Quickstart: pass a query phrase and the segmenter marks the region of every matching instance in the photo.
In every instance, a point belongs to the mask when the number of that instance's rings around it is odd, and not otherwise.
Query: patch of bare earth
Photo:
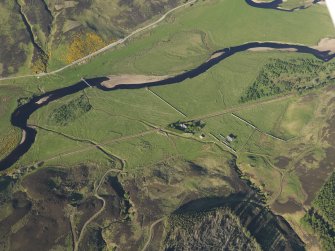
[[[26,131],[24,130],[22,130],[22,135],[21,139],[20,144],[23,144],[25,142],[26,136]]]
[[[290,158],[284,156],[280,156],[276,158],[275,161],[276,161],[275,164],[278,168],[283,169],[285,169],[287,167],[291,160]]]
[[[109,80],[102,82],[102,84],[101,85],[107,88],[113,88],[117,86],[124,85],[133,85],[146,83],[150,83],[166,79],[170,76],[157,76],[137,75],[111,75],[113,76],[108,76]]]
[[[40,105],[46,102],[46,100],[47,102],[50,97],[50,95],[45,97],[44,97],[35,102],[36,104]]]
[[[210,58],[208,60],[209,62],[212,58],[213,59],[217,58],[223,55],[225,53],[223,52],[217,52],[213,54],[212,54]]]
[[[277,50],[275,51],[293,52],[296,52],[297,50],[293,48],[280,49],[276,49],[269,47],[256,47],[254,48],[248,49],[248,51],[259,52],[264,52]]]
[[[298,204],[295,200],[291,199],[290,198],[287,202],[283,203],[281,203],[277,200],[271,205],[271,209],[280,214],[282,214],[289,213],[289,214],[297,212],[303,210],[302,205]]]
[[[324,38],[320,40],[317,46],[313,46],[312,48],[322,51],[329,51],[331,53],[335,53],[335,39],[333,38]]]
[[[269,3],[269,1],[265,0],[251,0],[255,3]]]

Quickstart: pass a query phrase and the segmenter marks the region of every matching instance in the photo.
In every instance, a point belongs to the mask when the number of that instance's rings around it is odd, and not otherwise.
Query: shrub
[[[96,34],[91,32],[85,34],[79,33],[74,36],[68,48],[66,56],[66,61],[67,63],[71,63],[92,53],[102,48],[106,45],[102,38]]]

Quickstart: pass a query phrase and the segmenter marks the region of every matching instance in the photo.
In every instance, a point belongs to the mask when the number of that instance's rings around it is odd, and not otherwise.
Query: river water
[[[161,86],[166,85],[179,84],[185,80],[195,78],[222,61],[240,52],[243,52],[253,48],[291,49],[295,49],[297,53],[303,53],[310,54],[326,62],[334,58],[335,55],[329,55],[328,52],[323,52],[306,46],[269,42],[252,42],[219,50],[213,53],[219,55],[219,56],[213,58],[195,68],[164,80],[154,82],[138,84],[127,84],[116,86],[112,88],[108,88],[101,85],[102,82],[109,79],[106,77],[102,77],[89,79],[85,79],[92,87],[100,89],[102,91],[113,91],[119,89],[138,89],[148,87]],[[33,128],[28,126],[29,117],[40,108],[47,105],[51,102],[64,97],[81,91],[89,87],[85,82],[81,81],[73,85],[51,91],[39,96],[33,98],[27,103],[19,107],[12,113],[11,120],[11,124],[25,132],[25,137],[21,142],[10,154],[0,161],[0,170],[5,170],[13,165],[29,150],[35,141],[37,131]],[[255,3],[250,0],[245,0],[249,5],[255,7],[277,9],[282,0],[276,0],[270,3]],[[44,101],[40,102],[38,101],[45,99]]]

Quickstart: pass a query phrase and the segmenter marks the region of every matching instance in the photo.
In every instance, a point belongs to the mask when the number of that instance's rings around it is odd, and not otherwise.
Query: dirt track
[[[190,5],[196,2],[196,0],[191,0],[176,7],[172,9],[167,12],[157,20],[151,23],[144,27],[140,28],[139,28],[124,38],[110,44],[94,52],[63,67],[53,71],[47,73],[33,74],[19,76],[13,77],[0,78],[0,81],[5,80],[17,79],[21,78],[30,77],[40,77],[55,74],[60,72],[72,66],[77,65],[93,57],[106,51],[119,45],[124,43],[131,38],[141,32],[151,28],[163,21],[168,15],[177,10],[185,6]]]
[[[107,175],[111,172],[121,172],[121,170],[117,169],[111,169],[107,171],[106,171],[104,175],[103,175],[94,191],[94,196],[103,202],[103,204],[99,211],[97,212],[88,219],[84,224],[79,234],[79,235],[78,239],[74,238],[73,242],[74,243],[74,247],[73,249],[74,251],[78,251],[79,249],[79,245],[85,234],[86,229],[89,224],[95,219],[104,211],[106,206],[106,202],[105,199],[98,194],[99,190],[105,179]],[[74,232],[73,235],[74,237],[76,236]]]
[[[143,245],[142,251],[145,251],[148,247],[149,246],[152,239],[152,235],[154,227],[159,223],[163,221],[164,218],[161,218],[157,220],[151,224],[149,231],[149,236],[147,241],[144,246]]]

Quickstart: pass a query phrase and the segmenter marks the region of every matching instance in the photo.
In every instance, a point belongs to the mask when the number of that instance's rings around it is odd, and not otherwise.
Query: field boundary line
[[[221,140],[212,133],[210,132],[209,134],[214,138],[224,145],[235,154],[237,154],[237,152],[230,146],[223,141]]]
[[[180,114],[185,117],[187,117],[187,115],[180,110],[174,106],[169,102],[163,98],[158,94],[153,91],[149,88],[146,88],[147,90],[159,99],[165,103],[173,109]]]
[[[85,143],[89,145],[85,147],[78,148],[72,147],[68,150],[73,150],[60,153],[51,157],[47,159],[41,160],[44,162],[53,160],[58,158],[65,157],[70,155],[79,153],[87,151],[93,148],[96,148],[101,151],[109,157],[113,157],[119,160],[124,166],[126,165],[126,161],[119,156],[118,156],[113,153],[113,154],[106,150],[103,146],[107,146],[116,142],[129,140],[135,138],[141,137],[152,133],[161,131],[162,129],[158,127],[139,133],[131,135],[124,136],[117,138],[106,140],[100,143],[87,139],[83,140],[83,139],[78,139],[70,135],[64,134],[59,132],[55,130],[49,129],[38,125],[28,124],[33,127],[34,127],[54,133],[67,138],[71,140],[80,142],[81,140],[83,141],[80,143]]]
[[[253,107],[256,107],[263,104],[268,104],[282,100],[285,100],[293,97],[295,95],[293,94],[289,94],[287,95],[283,95],[275,96],[271,98],[257,101],[252,103],[248,103],[229,107],[222,110],[211,113],[200,115],[195,116],[189,119],[194,120],[209,119],[214,117],[221,116],[225,114],[232,114],[232,113],[240,111],[240,110],[249,109]]]
[[[237,115],[233,113],[231,113],[232,116],[243,122],[249,126],[263,134],[268,136],[274,139],[284,142],[286,142],[286,140],[280,138],[264,131],[260,129],[251,123]]]
[[[251,123],[237,115],[233,113],[231,113],[232,116],[243,122],[248,125],[254,129],[258,130],[257,129],[256,126],[255,126]]]
[[[257,130],[256,129],[256,128],[253,130],[252,131],[244,143],[240,148],[241,149],[236,150],[240,152],[241,152],[248,143],[249,141]]]
[[[53,133],[57,134],[73,141],[89,144],[97,149],[107,156],[107,157],[112,159],[115,158],[122,162],[123,165],[125,165],[125,160],[111,153],[103,147],[103,145],[92,140],[88,139],[83,139],[75,137],[71,135],[66,134],[62,132],[58,132],[58,131],[41,126],[37,125],[34,125],[30,124],[30,126]]]

